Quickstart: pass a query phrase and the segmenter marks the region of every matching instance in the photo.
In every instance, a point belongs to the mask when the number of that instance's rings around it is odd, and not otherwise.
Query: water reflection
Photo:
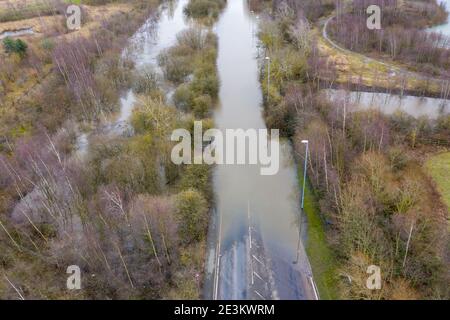
[[[448,18],[447,17],[447,22],[444,24],[430,28],[428,29],[431,31],[436,32],[440,32],[445,35],[448,36],[450,36],[450,14]],[[450,9],[450,0],[440,0],[439,3],[443,3],[445,6],[447,11],[449,11]]]
[[[238,243],[246,235],[249,217],[251,221],[257,221],[260,228],[260,234],[272,258],[282,261],[287,270],[298,268],[309,274],[310,270],[306,260],[296,266],[292,264],[296,257],[298,240],[299,194],[295,164],[293,160],[291,146],[285,141],[281,141],[280,150],[280,171],[274,176],[261,176],[259,165],[217,165],[214,176],[214,185],[217,201],[217,210],[221,217],[222,263],[220,281],[220,298],[238,298],[249,297],[242,289],[248,281],[248,271],[245,267],[246,259],[238,254],[246,254]],[[257,25],[255,17],[250,14],[244,0],[230,0],[217,26],[216,31],[219,38],[218,68],[221,84],[219,94],[221,104],[215,113],[215,124],[220,130],[240,128],[245,129],[261,129],[266,127],[263,119],[261,106],[262,95],[258,79],[258,69],[257,50],[254,36]],[[296,293],[289,298],[300,298]],[[284,283],[290,282],[284,278]],[[285,277],[279,273],[280,278]]]
[[[181,0],[177,1],[170,1],[164,6],[160,8],[159,20],[154,17],[149,18],[137,32],[131,37],[129,46],[123,51],[123,56],[131,57],[134,62],[138,70],[148,65],[155,70],[160,72],[157,60],[158,55],[165,49],[170,47],[175,43],[177,34],[188,27],[188,22],[184,16],[183,9],[189,0]],[[136,99],[136,98],[131,88],[120,100],[120,112],[117,119],[113,125],[113,130],[118,133],[126,132],[127,128],[127,123],[131,115]]]
[[[360,92],[349,92],[342,90],[328,89],[324,91],[325,95],[332,101],[347,103],[349,107],[348,111],[363,109],[375,109],[385,114],[391,115],[398,111],[402,111],[415,118],[424,117],[424,116],[434,120],[440,116],[445,115],[450,113],[450,100],[446,100],[434,98],[410,96],[405,96],[401,97],[397,95],[393,95],[384,93]]]
[[[27,27],[29,28],[17,29],[19,30],[5,31],[1,33],[0,34],[0,40],[5,38],[8,37],[16,37],[25,35],[29,35],[34,34],[33,28],[31,27]]]

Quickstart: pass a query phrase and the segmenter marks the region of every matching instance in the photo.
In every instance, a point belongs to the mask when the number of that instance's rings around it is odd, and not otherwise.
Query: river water
[[[428,29],[431,31],[436,32],[440,32],[444,34],[445,35],[450,36],[450,16],[449,16],[446,23],[441,25],[430,28]],[[439,0],[438,3],[444,3],[447,11],[449,11],[450,9],[450,0]]]
[[[34,34],[34,32],[32,27],[27,27],[29,28],[25,28],[17,30],[5,31],[0,33],[0,40],[1,40],[7,37],[17,37],[21,36]]]
[[[383,93],[363,92],[350,92],[342,90],[328,89],[323,90],[329,100],[335,102],[342,102],[336,105],[341,105],[345,102],[348,107],[348,111],[375,109],[385,114],[390,115],[400,111],[405,113],[415,118],[424,117],[434,120],[441,116],[450,114],[450,100],[446,100],[442,99],[425,97],[407,96],[401,96]]]
[[[290,145],[285,141],[280,143],[280,168],[277,174],[270,176],[260,175],[260,165],[218,165],[215,170],[213,179],[216,198],[218,221],[218,235],[217,258],[218,272],[213,297],[220,299],[284,298],[293,299],[311,298],[309,289],[304,289],[302,283],[308,283],[308,277],[311,273],[310,266],[303,248],[299,242],[299,192],[296,169]],[[217,66],[221,83],[219,93],[221,105],[217,109],[214,116],[216,128],[220,130],[240,128],[245,129],[262,129],[266,128],[262,114],[262,93],[258,79],[259,75],[259,62],[255,36],[257,25],[257,18],[249,12],[245,0],[230,0],[216,27],[219,45]],[[261,264],[265,265],[257,276],[252,277],[252,269]],[[258,239],[252,249],[249,242],[252,237],[249,233],[253,233],[253,240]],[[300,255],[299,263],[293,264],[299,251]],[[263,291],[266,286],[272,287],[269,291]]]

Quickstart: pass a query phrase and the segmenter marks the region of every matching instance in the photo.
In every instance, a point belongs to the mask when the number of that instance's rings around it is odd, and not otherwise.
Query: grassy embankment
[[[441,195],[443,201],[446,205],[450,213],[450,210],[450,156],[450,152],[445,152],[436,155],[429,158],[425,165],[430,174],[437,186],[437,188]]]
[[[307,178],[305,192],[304,211],[306,214],[308,226],[307,233],[307,242],[305,248],[309,258],[312,269],[315,282],[319,291],[320,299],[325,300],[333,300],[339,298],[337,287],[338,287],[337,274],[337,261],[327,241],[325,229],[325,222],[320,212],[316,197]],[[298,173],[298,177],[299,187],[302,188],[303,182],[303,169],[299,166]]]
[[[347,84],[360,85],[368,87],[385,88],[389,88],[400,91],[402,90],[414,92],[421,92],[425,91],[431,95],[436,96],[440,95],[441,87],[437,81],[428,81],[423,77],[418,74],[414,76],[414,73],[403,73],[407,66],[398,62],[391,61],[386,63],[378,60],[367,57],[359,53],[346,50],[342,50],[331,45],[322,35],[322,25],[316,30],[314,30],[317,40],[318,48],[323,55],[329,57],[330,63],[335,64],[337,75],[336,82],[340,84]]]

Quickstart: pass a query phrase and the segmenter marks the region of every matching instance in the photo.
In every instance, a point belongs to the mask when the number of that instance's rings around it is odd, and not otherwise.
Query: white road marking
[[[261,280],[264,282],[265,282],[265,281],[258,273],[254,271],[253,273]]]
[[[252,257],[262,265],[264,266],[264,263],[258,259],[255,255],[252,255]]]
[[[254,290],[254,291],[262,300],[266,300],[258,291]]]
[[[316,300],[320,300],[319,299],[315,283],[314,282],[312,276],[309,276],[309,277],[313,290]]]
[[[217,300],[218,296],[219,277],[220,269],[220,261],[221,253],[220,255],[221,245],[221,234],[222,216],[220,210],[219,213],[219,217],[220,215],[219,224],[219,233],[217,249],[216,255],[217,257],[216,266],[215,281],[214,296],[214,300]]]

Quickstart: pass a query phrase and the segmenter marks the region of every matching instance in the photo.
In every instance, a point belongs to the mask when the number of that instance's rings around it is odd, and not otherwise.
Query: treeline
[[[348,49],[359,52],[387,56],[393,60],[408,63],[410,68],[440,76],[449,76],[448,72],[450,65],[450,50],[448,50],[450,39],[442,34],[424,31],[423,28],[445,22],[447,14],[442,6],[437,5],[435,0],[415,2],[408,1],[384,0],[371,1],[363,0],[354,0],[349,9],[340,11],[330,22],[327,29],[331,37]],[[374,4],[381,7],[381,30],[370,30],[366,27],[368,15],[366,11],[367,7]]]
[[[270,87],[267,91],[267,67],[263,71],[262,84],[265,94],[265,112],[268,125],[274,128],[279,128],[292,139],[296,155],[302,162],[306,151],[301,140],[309,139],[308,176],[320,209],[322,222],[326,229],[328,242],[336,254],[338,267],[332,276],[334,280],[321,277],[320,271],[312,265],[316,280],[332,286],[334,281],[338,281],[340,297],[355,299],[399,299],[432,298],[445,299],[448,295],[448,276],[446,264],[446,252],[448,244],[448,235],[446,227],[446,211],[428,177],[421,167],[420,155],[434,148],[450,135],[450,116],[445,116],[434,122],[424,119],[415,119],[401,113],[390,117],[374,111],[347,112],[345,100],[328,101],[318,93],[319,83],[317,74],[327,73],[331,79],[334,74],[333,66],[322,61],[325,57],[319,56],[306,19],[294,13],[288,5],[282,4],[271,19],[263,21],[260,37],[271,59]],[[383,281],[381,290],[369,290],[366,286],[368,265],[380,266]],[[296,37],[295,30],[303,30]]]
[[[7,1],[0,7],[0,23],[4,22],[15,21],[25,19],[41,16],[54,15],[61,14],[63,6],[61,1],[56,0],[50,1],[36,0],[31,3],[15,1],[14,3]]]

